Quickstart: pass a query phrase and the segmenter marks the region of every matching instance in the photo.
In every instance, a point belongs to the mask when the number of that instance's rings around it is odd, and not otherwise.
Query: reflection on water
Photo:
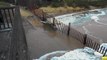
[[[44,30],[45,31],[50,35],[48,36],[55,37],[57,36],[56,28],[55,30],[54,26],[53,28],[51,24],[45,24],[42,26]],[[49,33],[50,32],[52,33]]]

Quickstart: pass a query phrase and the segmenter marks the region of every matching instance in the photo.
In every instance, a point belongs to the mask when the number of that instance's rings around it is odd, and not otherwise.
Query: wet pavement
[[[29,53],[31,60],[34,59],[38,58],[43,55],[50,52],[57,51],[70,50],[83,47],[83,44],[81,43],[77,40],[71,37],[67,37],[65,34],[61,34],[61,33],[55,30],[49,25],[45,24],[45,25],[40,22],[40,20],[36,17],[31,15],[30,17],[26,16],[23,16],[24,21],[23,22],[24,27],[26,35],[27,43],[28,43]]]

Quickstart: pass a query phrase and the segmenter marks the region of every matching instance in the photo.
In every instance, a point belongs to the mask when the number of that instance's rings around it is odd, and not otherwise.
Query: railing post
[[[69,23],[67,33],[68,37],[70,33],[70,31],[71,23]]]
[[[53,18],[53,26],[55,26],[55,18]]]
[[[85,46],[87,38],[87,34],[84,34],[84,41],[83,43]]]

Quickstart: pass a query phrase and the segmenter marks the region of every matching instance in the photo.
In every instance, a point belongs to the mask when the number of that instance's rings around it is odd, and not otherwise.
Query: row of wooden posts
[[[73,37],[81,42],[86,46],[90,47],[97,51],[101,53],[105,56],[105,55],[107,52],[107,48],[103,47],[100,47],[101,44],[102,43],[98,42],[99,40],[91,36],[91,38],[88,34],[84,34],[80,32],[73,28],[72,27],[70,22],[68,25],[68,26],[63,23],[59,21],[54,18],[53,19],[53,23],[52,21],[53,24],[52,25],[54,26],[63,33],[64,33],[68,36],[71,37],[69,36]],[[95,39],[95,40],[94,41],[94,39]],[[100,48],[100,51],[99,49]]]

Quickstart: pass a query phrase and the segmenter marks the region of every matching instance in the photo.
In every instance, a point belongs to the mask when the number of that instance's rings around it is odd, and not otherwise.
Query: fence
[[[95,38],[88,35],[87,34],[86,42],[85,46],[91,47],[92,48],[98,52],[100,52],[100,53],[104,55],[102,56],[106,56],[107,54],[107,48],[104,46],[100,46],[100,41],[99,43],[98,39]]]
[[[81,42],[84,43],[84,38],[85,40],[84,36],[85,38],[85,34],[83,34],[80,32],[71,27],[71,23],[68,24],[68,26],[63,23],[59,21],[54,18],[52,24],[53,22],[54,27],[55,25],[57,29],[63,33],[68,34],[66,35],[71,36],[75,38]]]
[[[103,47],[105,46],[100,47],[100,44],[102,43],[98,42],[99,40],[86,34],[84,34],[78,31],[72,27],[71,28],[71,23],[70,23],[67,25],[66,25],[63,23],[59,21],[54,18],[53,17],[53,21],[51,21],[52,25],[56,27],[57,29],[58,30],[67,35],[67,36],[71,36],[76,39],[83,43],[84,45],[90,47],[99,52],[103,54],[104,57],[107,53],[107,48]]]
[[[22,21],[20,13],[19,7],[16,6],[12,7],[4,7],[0,8],[0,30],[2,33],[7,31],[7,29],[9,29],[9,31],[13,32],[9,35],[12,35],[10,36],[11,40],[10,38],[11,42],[9,43],[12,44],[8,47],[10,47],[9,50],[9,59],[7,60],[28,60],[27,54],[27,47],[25,46],[27,46],[26,42],[25,35],[22,23]],[[23,51],[24,49],[26,52],[24,54]],[[6,31],[4,31],[5,29]],[[8,43],[7,41],[6,43]]]
[[[11,29],[12,27],[12,20],[14,20],[14,17],[15,11],[14,7],[7,7],[5,8],[0,8],[0,30],[2,30]]]

